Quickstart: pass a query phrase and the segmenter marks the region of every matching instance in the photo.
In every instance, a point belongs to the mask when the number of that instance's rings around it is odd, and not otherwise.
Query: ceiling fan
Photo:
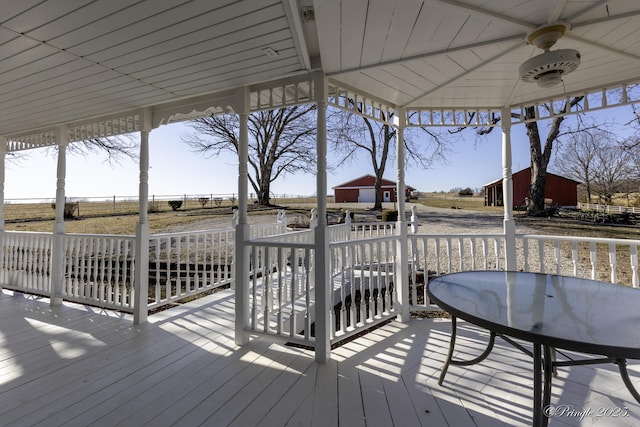
[[[564,75],[576,70],[580,63],[580,52],[574,49],[569,49],[549,50],[564,34],[570,26],[562,21],[542,26],[531,32],[527,35],[526,39],[528,43],[544,50],[544,53],[531,58],[523,63],[519,68],[519,74],[521,79],[526,82],[533,82],[537,83],[539,87],[548,88],[555,86],[561,82]]]

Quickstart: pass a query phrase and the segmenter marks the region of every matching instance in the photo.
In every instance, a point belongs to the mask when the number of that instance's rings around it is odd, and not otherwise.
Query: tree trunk
[[[538,125],[536,121],[532,121],[525,124],[530,146],[531,172],[531,176],[529,188],[529,195],[527,209],[527,214],[536,214],[544,209],[545,187],[546,177],[546,165],[543,161],[543,153]],[[532,108],[527,108],[526,113],[529,117],[529,114],[534,115],[536,111]]]
[[[376,176],[376,179],[374,187],[375,191],[375,203],[373,209],[376,210],[382,210],[382,198],[381,183],[381,179],[383,179],[379,176]]]
[[[546,169],[532,168],[531,181],[529,190],[530,192],[529,204],[527,208],[527,213],[531,214],[535,214],[544,210],[545,208],[545,199],[546,177]]]
[[[266,183],[262,182],[260,187],[260,191],[258,193],[258,204],[262,206],[271,206],[270,199],[270,183]]]
[[[537,121],[530,121],[525,124],[529,139],[531,159],[531,180],[529,190],[529,200],[527,208],[527,214],[534,215],[545,209],[545,195],[547,167],[551,157],[554,142],[559,136],[561,124],[565,117],[561,115],[556,117],[552,120],[549,132],[545,141],[544,146],[542,144]],[[536,117],[535,107],[526,107],[525,114],[527,118],[532,118]],[[575,97],[570,102],[570,107],[576,104],[584,97]],[[564,108],[560,112],[566,111],[569,105],[565,104]]]

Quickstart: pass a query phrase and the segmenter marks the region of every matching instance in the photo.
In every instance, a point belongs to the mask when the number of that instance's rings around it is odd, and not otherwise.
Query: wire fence
[[[67,197],[64,210],[66,218],[79,217],[93,217],[119,215],[134,215],[139,213],[139,202],[137,196],[115,196],[79,197]],[[237,205],[238,197],[236,193],[226,194],[211,194],[151,195],[148,202],[148,212],[153,213],[180,210],[223,208],[231,209]],[[4,221],[9,222],[14,222],[55,219],[56,199],[38,198],[22,198],[20,199],[6,199],[4,206]],[[311,196],[298,195],[274,194],[271,199],[272,204],[295,201],[304,202],[315,201],[315,197]],[[255,197],[251,196],[249,203],[257,202]]]

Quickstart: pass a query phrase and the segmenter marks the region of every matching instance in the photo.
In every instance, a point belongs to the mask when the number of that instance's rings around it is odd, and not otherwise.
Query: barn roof
[[[332,187],[333,189],[350,188],[373,188],[375,184],[375,176],[368,174],[344,183],[337,186]],[[397,184],[396,182],[384,178],[381,180],[382,188],[386,188],[390,187],[395,188]],[[405,188],[411,192],[416,189],[408,185],[405,185]]]
[[[548,176],[553,176],[559,179],[577,184],[580,184],[580,182],[572,179],[548,172],[545,174]],[[484,187],[488,187],[498,185],[502,183],[503,179],[504,178],[500,178],[493,181],[482,186]],[[529,172],[530,172],[531,168],[532,167],[528,167],[512,174],[513,177]]]

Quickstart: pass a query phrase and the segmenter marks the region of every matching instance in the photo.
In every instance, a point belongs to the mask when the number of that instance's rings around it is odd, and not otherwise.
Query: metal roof
[[[601,88],[616,89],[603,106],[628,102],[626,85],[640,82],[640,2],[625,0],[394,0],[92,0],[0,0],[0,135],[9,141],[8,148],[14,150],[55,143],[56,125],[69,125],[69,140],[138,130],[142,107],[153,110],[153,125],[188,118],[192,113],[232,111],[239,87],[250,86],[253,109],[281,103],[303,101],[312,97],[311,71],[326,72],[332,88],[360,94],[382,108],[417,110],[496,110],[521,106],[577,94],[594,93],[603,98]],[[542,25],[559,21],[566,23],[568,30],[552,49],[578,49],[582,64],[558,86],[546,89],[518,79],[519,65],[542,51],[526,42],[527,34]]]

